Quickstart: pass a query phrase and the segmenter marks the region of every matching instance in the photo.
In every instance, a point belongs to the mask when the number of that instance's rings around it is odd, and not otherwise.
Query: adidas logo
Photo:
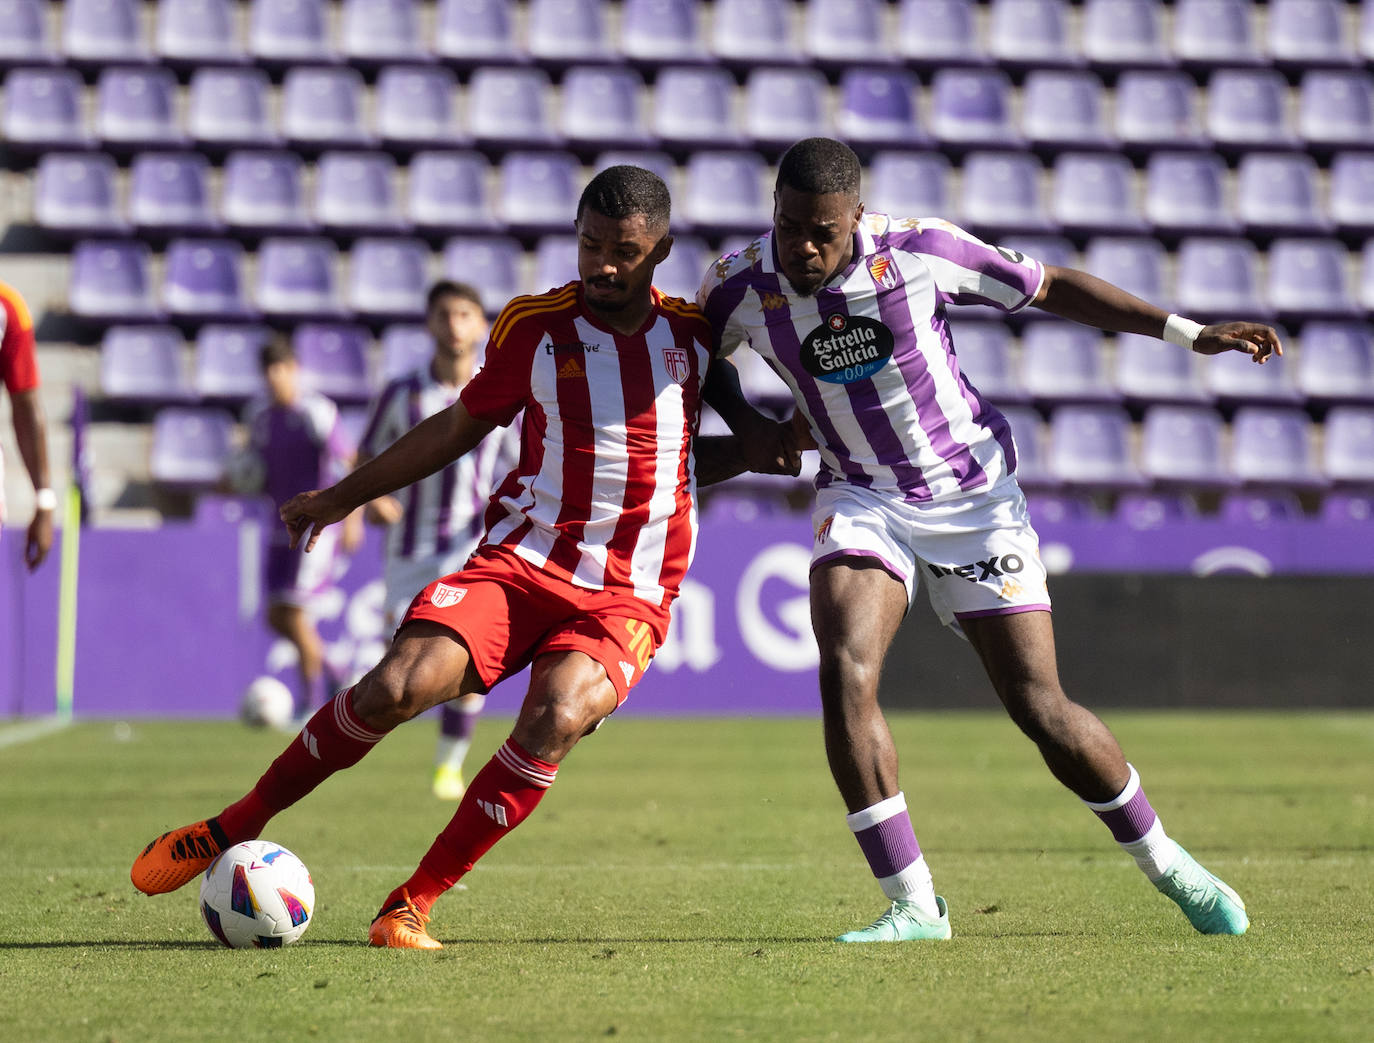
[[[478,800],[477,802],[485,814],[499,825],[506,828],[508,821],[504,805],[483,800]]]
[[[317,740],[308,730],[303,728],[301,732],[301,738],[311,756],[318,760],[321,759],[318,749]]]
[[[626,684],[629,685],[633,678],[635,670],[632,664],[625,661],[619,661],[618,665],[622,671]]]
[[[585,375],[585,370],[580,359],[574,356],[570,356],[562,363],[557,372],[558,379],[573,378],[578,378]]]

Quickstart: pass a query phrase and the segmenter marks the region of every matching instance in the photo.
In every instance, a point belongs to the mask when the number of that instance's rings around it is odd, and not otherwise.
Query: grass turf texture
[[[132,890],[127,866],[154,834],[212,812],[242,793],[286,740],[231,723],[89,723],[0,752],[0,1040],[586,1039],[1143,1039],[1367,1039],[1374,1020],[1374,715],[1107,714],[1171,833],[1245,897],[1253,924],[1245,938],[1203,938],[1147,882],[1089,813],[1053,780],[1007,720],[987,713],[893,716],[912,813],[956,932],[952,942],[841,947],[829,938],[871,920],[886,906],[845,827],[813,720],[652,720],[625,715],[579,746],[534,817],[495,848],[465,883],[438,903],[430,930],[447,945],[437,954],[368,950],[365,928],[387,890],[404,878],[452,811],[427,794],[434,727],[412,723],[269,826],[266,835],[304,858],[318,889],[314,921],[301,943],[280,951],[226,951],[213,942],[196,914],[196,885],[152,899]],[[469,765],[475,770],[506,736],[509,720],[482,723]]]

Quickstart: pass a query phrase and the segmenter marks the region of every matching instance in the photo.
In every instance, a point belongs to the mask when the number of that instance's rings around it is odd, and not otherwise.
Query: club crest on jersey
[[[438,583],[435,588],[430,598],[431,603],[437,608],[445,608],[454,606],[461,602],[468,592],[468,588],[462,587],[456,587],[442,583]]]
[[[665,367],[668,374],[676,383],[681,384],[690,376],[690,363],[687,350],[675,347],[662,349]]]
[[[807,372],[819,380],[836,384],[850,384],[869,377],[883,366],[892,356],[894,341],[893,333],[882,323],[866,316],[848,316],[836,313],[806,335],[801,344],[800,361]]]
[[[886,289],[891,290],[896,287],[896,275],[891,269],[891,262],[888,256],[877,256],[872,259],[868,266],[871,275],[876,282]]]

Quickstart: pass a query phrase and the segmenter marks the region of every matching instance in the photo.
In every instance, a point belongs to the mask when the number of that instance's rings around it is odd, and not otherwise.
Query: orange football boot
[[[178,889],[206,870],[210,864],[230,843],[216,819],[212,818],[167,832],[148,844],[136,859],[131,869],[131,880],[140,891],[149,895],[167,893]]]
[[[402,888],[402,898],[378,914],[371,925],[369,933],[369,945],[377,947],[437,950],[443,947],[441,943],[429,935],[425,928],[430,916],[419,911],[412,902],[407,891]]]

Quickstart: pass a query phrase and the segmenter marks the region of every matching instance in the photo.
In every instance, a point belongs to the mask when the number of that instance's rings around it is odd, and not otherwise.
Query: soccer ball
[[[277,948],[298,940],[310,924],[315,899],[313,883],[306,867],[294,854],[280,846],[265,840],[251,840],[229,847],[213,861],[203,876],[200,891],[200,909],[203,920],[216,938],[230,948]]]
[[[294,701],[290,690],[281,680],[265,674],[253,680],[246,689],[240,705],[240,716],[243,722],[254,727],[271,727],[284,730],[290,727],[294,711]]]

